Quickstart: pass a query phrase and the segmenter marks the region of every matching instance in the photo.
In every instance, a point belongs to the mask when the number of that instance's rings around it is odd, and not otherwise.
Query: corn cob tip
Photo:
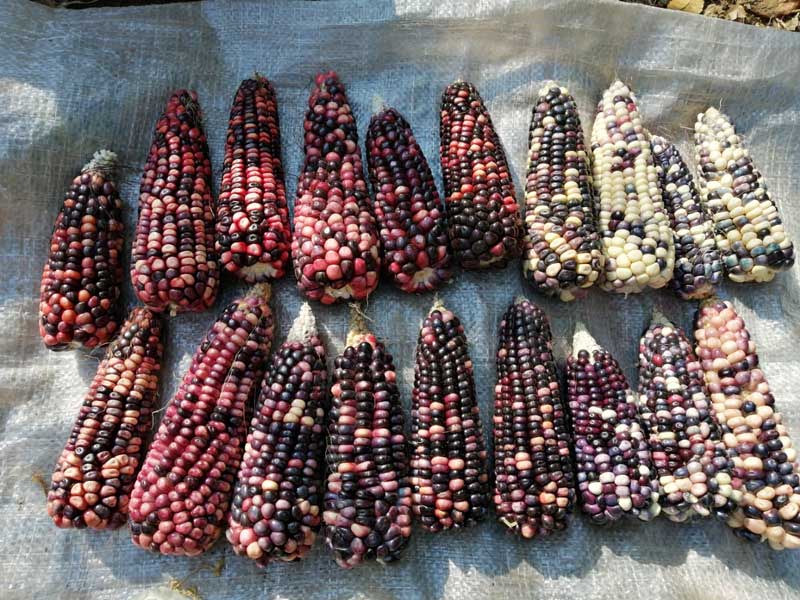
[[[437,294],[434,298],[434,300],[428,313],[429,315],[435,311],[442,311],[446,310],[445,306],[441,298]]]
[[[286,337],[286,342],[301,342],[306,343],[318,335],[315,315],[309,304],[305,301],[301,306],[298,316],[294,320]]]
[[[580,351],[585,350],[590,353],[601,348],[601,347],[588,330],[585,324],[581,321],[576,321],[573,336],[573,346],[572,355],[577,356]]]
[[[519,305],[531,302],[524,296],[520,295],[515,297],[514,302],[515,305]]]
[[[264,282],[252,286],[246,295],[249,296],[257,296],[263,298],[265,302],[270,302],[272,295],[271,284]]]
[[[80,173],[86,173],[92,171],[99,172],[109,179],[118,163],[118,155],[112,151],[105,149],[101,149],[95,152],[91,160],[83,166]]]
[[[547,80],[542,83],[538,93],[539,96],[547,96],[551,89],[556,88],[560,88],[563,92],[567,92],[567,87],[560,85],[556,80]]]
[[[658,307],[653,307],[651,318],[651,327],[658,324],[667,326],[674,327],[674,326],[670,319],[661,312]]]
[[[371,333],[367,324],[368,318],[359,303],[354,302],[350,304],[350,324],[348,333],[346,339],[346,347],[355,347],[367,336]]]

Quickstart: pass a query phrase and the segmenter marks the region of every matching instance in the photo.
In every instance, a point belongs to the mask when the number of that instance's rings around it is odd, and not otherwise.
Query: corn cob
[[[594,162],[594,175],[593,180],[599,203],[599,226],[605,260],[604,290],[624,294],[641,292],[646,288],[662,288],[672,278],[674,265],[674,244],[668,216],[664,209],[658,178],[647,134],[641,123],[635,97],[630,89],[620,81],[615,81],[604,94],[598,106],[591,139]]]
[[[325,539],[340,567],[351,568],[368,559],[386,563],[398,560],[410,536],[412,519],[411,496],[407,475],[406,439],[404,433],[404,418],[392,358],[381,343],[366,328],[355,306],[352,326],[348,335],[344,352],[336,358],[331,397],[332,402],[329,423],[329,443],[326,453],[328,472],[324,515]]]
[[[475,392],[472,362],[468,353],[467,341],[463,326],[455,315],[437,301],[422,325],[417,346],[411,416],[411,457],[410,461],[413,511],[427,530],[432,532],[475,525],[486,516],[489,504],[489,477],[487,469],[487,455]]]
[[[776,205],[771,199],[765,182],[729,118],[715,108],[710,108],[704,113],[700,113],[695,124],[695,150],[699,173],[700,195],[716,226],[717,244],[729,278],[736,282],[763,282],[772,280],[778,271],[789,269],[794,263],[794,247],[786,233]]]
[[[374,208],[380,227],[380,239],[384,254],[384,270],[404,292],[417,293],[436,289],[451,279],[450,265],[451,261],[442,205],[428,163],[406,120],[395,109],[387,109],[373,117],[368,130],[366,144],[370,179],[375,199]]]
[[[515,198],[515,190],[504,151],[489,114],[476,88],[470,83],[459,81],[447,86],[442,97],[440,119],[440,154],[445,191],[450,242],[456,259],[464,269],[503,268],[511,258],[521,255],[523,230],[519,207]]]
[[[649,433],[648,441],[661,492],[659,499],[664,513],[671,521],[682,522],[694,515],[706,516],[712,513],[726,519],[740,496],[731,485],[732,462],[728,458],[721,431],[703,379],[702,368],[685,334],[660,314],[656,313],[650,326],[641,339],[639,349],[639,406],[643,421],[647,424]]]
[[[163,350],[161,342],[161,323],[148,309],[140,307],[133,310],[100,365],[52,476],[47,506],[48,512],[58,527],[103,529],[119,527],[126,521],[130,494],[143,455],[145,439],[152,427],[152,413],[157,396],[158,378]]]
[[[529,133],[529,149],[526,188],[526,207],[525,216],[526,232],[523,271],[536,290],[545,294],[557,296],[563,301],[571,301],[586,294],[586,290],[596,282],[603,271],[604,259],[596,226],[589,159],[585,149],[583,132],[576,104],[567,89],[549,81],[539,90],[539,97],[533,109]]]
[[[508,309],[500,323],[494,410],[495,508],[499,521],[524,538],[544,536],[567,527],[567,514],[571,512],[575,497],[573,468],[570,452],[570,438],[564,406],[561,399],[552,346],[552,338],[547,318],[541,309],[524,299],[517,299]]]
[[[81,346],[92,348],[110,341],[118,327],[119,312],[117,304],[122,276],[121,256],[123,245],[122,203],[111,176],[118,156],[106,150],[100,150],[72,182],[56,221],[51,238],[49,255],[42,274],[39,309],[39,330],[46,347],[57,350]]]
[[[207,550],[221,533],[228,510],[245,440],[246,431],[245,410],[261,378],[272,339],[273,318],[268,305],[269,287],[260,283],[245,297],[234,301],[226,307],[204,337],[176,394],[168,406],[135,484],[130,501],[130,525],[134,543],[145,549],[163,554],[195,556]]]
[[[775,549],[800,548],[800,474],[796,451],[780,415],[774,408],[775,401],[763,371],[759,367],[758,354],[743,321],[729,302],[710,298],[703,303],[698,313],[695,334],[698,356],[701,362],[711,399],[724,434],[723,439],[733,463],[733,487],[742,494],[740,507],[730,515],[728,523],[740,536],[753,541],[766,540]]]
[[[317,74],[316,86],[309,99],[309,106],[304,123],[305,160],[298,182],[294,214],[294,236],[292,242],[292,256],[299,290],[308,298],[328,304],[347,299],[365,299],[377,286],[380,267],[380,246],[375,218],[371,211],[367,186],[364,176],[356,124],[343,85],[334,72]]]
[[[313,314],[306,303],[286,339],[274,356],[263,382],[255,414],[252,420],[233,498],[227,537],[237,554],[246,555],[263,567],[272,560],[291,561],[304,557],[310,550],[321,522],[322,487],[324,452],[324,418],[327,392],[325,351],[317,332]]]
[[[651,454],[638,412],[636,400],[618,363],[609,352],[598,345],[580,322],[576,328],[572,353],[567,362],[567,396],[574,438],[577,482],[583,512],[597,525],[616,521],[626,514],[634,515],[643,520],[653,519],[660,513],[658,481],[653,467]]]
[[[156,125],[153,141],[141,181],[138,219],[132,254],[131,278],[135,293],[145,305],[156,311],[169,311],[172,315],[179,311],[201,311],[213,305],[217,291],[219,275],[217,260],[214,254],[214,221],[210,181],[211,166],[196,93],[180,89],[169,99],[166,110]]]
[[[650,140],[665,204],[673,233],[675,250],[675,269],[670,285],[674,292],[683,299],[702,299],[712,295],[722,276],[723,267],[716,241],[714,224],[702,205],[692,176],[676,147],[661,137],[655,136]]]
[[[251,283],[265,282],[283,277],[289,256],[290,234],[283,168],[281,161],[281,145],[276,96],[271,83],[265,78],[257,75],[254,79],[243,80],[236,94],[231,111],[217,207],[215,250],[223,267],[239,278]]]

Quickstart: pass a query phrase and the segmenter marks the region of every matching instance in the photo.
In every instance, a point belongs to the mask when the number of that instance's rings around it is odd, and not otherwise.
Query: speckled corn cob
[[[429,532],[475,525],[486,516],[489,504],[489,477],[487,469],[487,455],[475,392],[472,362],[468,353],[467,341],[463,326],[455,315],[437,302],[422,324],[417,345],[411,415],[411,472],[412,500],[414,513]]]
[[[126,521],[130,493],[144,453],[144,444],[152,426],[152,413],[156,399],[162,352],[160,321],[148,309],[140,307],[133,310],[99,366],[68,440],[57,462],[47,499],[47,511],[58,527],[103,529],[120,527]]]
[[[522,248],[523,227],[511,176],[503,147],[492,123],[491,118],[476,88],[470,83],[459,81],[447,86],[442,97],[440,119],[440,154],[445,192],[449,236],[455,257],[464,269],[503,268],[512,257],[520,256]]]
[[[265,78],[258,75],[253,79],[244,80],[236,93],[230,115],[216,215],[215,249],[224,269],[251,284],[282,278],[288,261],[291,234],[289,226],[283,167],[281,161],[281,145],[276,96],[272,84]]]
[[[214,220],[211,190],[211,168],[206,138],[202,125],[197,95],[194,91],[179,90],[169,99],[166,110],[156,125],[153,141],[141,180],[138,218],[132,250],[131,278],[134,291],[142,303],[156,311],[168,311],[172,314],[181,311],[201,311],[210,307],[215,300],[220,272],[214,252]]]
[[[675,254],[675,267],[670,286],[681,299],[702,299],[712,295],[723,275],[723,265],[717,246],[714,223],[703,207],[689,169],[675,146],[658,136],[652,136],[651,145],[661,185],[664,203],[669,216],[674,236]]]
[[[308,298],[328,304],[347,299],[364,299],[377,287],[381,261],[377,224],[371,209],[358,140],[357,127],[343,85],[334,72],[317,74],[316,86],[309,99],[309,106],[304,123],[304,139],[305,159],[298,182],[294,212],[294,236],[292,242],[292,255],[299,291]]]
[[[40,289],[39,316],[39,332],[48,349],[57,350],[82,346],[92,348],[110,341],[118,327],[119,312],[117,304],[122,276],[121,254],[123,245],[122,203],[111,176],[118,157],[112,152],[100,150],[72,182],[57,218],[51,238],[48,258],[43,271]]]
[[[130,527],[134,543],[145,549],[170,555],[197,555],[208,549],[220,535],[226,518],[246,436],[245,411],[262,376],[272,339],[273,319],[268,303],[270,287],[260,283],[246,296],[229,304],[222,312],[202,341],[174,397],[169,404],[137,478],[130,500]]]
[[[616,521],[626,514],[634,515],[643,520],[650,520],[660,513],[658,485],[646,434],[640,421],[635,394],[631,391],[619,365],[609,352],[599,346],[581,324],[577,324],[573,345],[573,351],[567,362],[567,395],[574,440],[577,481],[582,510],[596,525]]]
[[[709,298],[698,312],[695,335],[699,355],[713,406],[724,433],[723,440],[733,461],[733,485],[742,495],[740,508],[732,513],[728,523],[740,536],[753,541],[767,541],[775,549],[800,548],[800,474],[796,451],[779,414],[774,408],[775,400],[759,363],[757,352],[743,321],[729,302]]]
[[[384,269],[398,287],[406,292],[415,293],[437,289],[451,278],[447,232],[442,205],[427,161],[409,125],[399,112],[390,108],[374,116],[368,129],[366,145],[370,179],[375,199],[374,208],[380,227],[381,244],[384,252]]]
[[[284,343],[275,354],[263,382],[255,414],[252,420],[233,498],[227,537],[237,554],[246,555],[263,567],[272,560],[291,561],[303,558],[311,548],[321,523],[322,486],[324,457],[324,419],[327,389],[325,351],[317,332],[313,314],[308,306],[304,304]]]
[[[410,488],[408,482],[404,418],[392,357],[359,318],[356,307],[352,327],[348,335],[344,352],[336,358],[331,397],[332,402],[329,421],[329,441],[326,453],[328,472],[324,515],[325,539],[340,567],[351,568],[370,558],[386,563],[398,560],[410,536],[412,516]]]
[[[524,538],[545,536],[567,527],[567,514],[571,512],[575,497],[575,487],[566,414],[561,398],[552,347],[552,338],[547,317],[538,307],[524,299],[518,299],[508,308],[500,324],[494,408],[494,441],[495,475],[494,502],[498,520]]]
[[[639,384],[640,412],[649,432],[648,441],[661,492],[659,498],[664,513],[670,520],[681,522],[695,515],[706,516],[712,513],[726,519],[742,495],[731,486],[732,461],[728,457],[720,428],[704,382],[702,368],[685,334],[660,314],[656,313],[650,326],[641,339],[639,347]]]
[[[598,106],[591,139],[593,156],[594,183],[599,205],[599,227],[605,259],[604,290],[624,294],[641,292],[646,288],[660,288],[666,285],[673,275],[675,249],[668,216],[664,208],[658,177],[647,134],[642,125],[634,94],[625,84],[616,80],[604,94]]]
[[[695,150],[698,167],[700,195],[716,226],[717,244],[729,278],[736,282],[763,282],[772,280],[778,271],[789,269],[794,263],[794,247],[786,233],[776,205],[771,199],[765,182],[728,117],[713,107],[698,115],[695,125]]]
[[[536,290],[547,295],[557,296],[563,301],[570,301],[585,295],[587,288],[594,284],[603,272],[604,258],[596,226],[588,155],[585,150],[583,131],[575,101],[566,88],[549,81],[540,89],[538,98],[533,110],[529,133],[529,147],[525,201],[526,205],[525,217],[526,231],[523,271]]]

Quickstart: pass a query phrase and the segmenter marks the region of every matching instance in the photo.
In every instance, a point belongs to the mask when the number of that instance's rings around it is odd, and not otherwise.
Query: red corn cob
[[[310,550],[321,522],[322,487],[324,456],[324,419],[327,389],[325,351],[317,332],[313,314],[305,303],[284,343],[274,356],[263,382],[256,412],[252,420],[234,494],[227,537],[237,554],[246,555],[263,567],[272,560],[292,561],[304,557]]]
[[[126,522],[130,492],[144,452],[144,442],[152,427],[152,412],[156,399],[162,351],[160,321],[148,309],[141,307],[133,310],[99,366],[66,445],[59,457],[48,494],[48,513],[58,527],[104,529],[117,527]]]
[[[157,123],[153,141],[141,181],[139,211],[132,254],[131,280],[138,299],[155,311],[201,311],[213,305],[217,290],[219,273],[214,250],[214,221],[210,183],[211,169],[206,137],[202,127],[200,110],[195,92],[180,89],[170,98],[165,112]]]
[[[437,302],[421,326],[417,347],[411,417],[411,441],[412,453],[410,462],[413,510],[428,531],[436,531],[475,525],[486,516],[489,504],[489,477],[487,469],[487,456],[475,393],[472,362],[468,354],[467,341],[463,327],[456,316]]]
[[[436,289],[451,279],[447,234],[441,202],[428,163],[406,120],[395,109],[387,109],[372,118],[368,131],[366,144],[370,179],[375,199],[374,208],[380,227],[380,238],[384,253],[384,270],[404,292],[417,293]]]
[[[205,336],[175,396],[169,404],[133,489],[130,502],[130,525],[134,543],[145,549],[166,554],[194,556],[207,550],[221,533],[227,513],[246,435],[245,408],[261,378],[272,339],[273,319],[268,303],[269,287],[260,283],[251,293],[227,306]]]
[[[494,426],[495,480],[494,501],[498,519],[513,531],[524,538],[546,536],[567,526],[567,515],[571,512],[575,496],[575,487],[566,412],[561,399],[552,347],[552,336],[547,318],[543,311],[525,299],[518,299],[507,310],[500,325],[497,358],[497,383],[495,388]]]
[[[50,252],[42,275],[39,310],[39,330],[46,346],[54,350],[83,346],[90,348],[109,342],[118,327],[118,309],[117,304],[122,276],[122,266],[120,259],[124,241],[120,198],[111,177],[117,158],[113,152],[100,150],[72,182],[56,221],[50,244]]]
[[[355,308],[353,327],[348,335],[344,352],[336,358],[329,425],[329,443],[326,453],[328,473],[324,516],[326,541],[340,566],[350,569],[368,558],[385,563],[397,561],[411,534],[411,496],[407,478],[406,439],[404,433],[404,419],[392,357],[374,335],[366,330]]]
[[[472,84],[460,81],[447,86],[442,97],[440,124],[442,174],[445,188],[449,236],[455,257],[464,269],[481,269],[489,267],[504,267],[511,258],[518,256],[522,250],[523,227],[519,207],[516,201],[514,187],[503,148],[484,103],[477,90]]]
[[[243,80],[236,94],[231,111],[217,209],[215,248],[223,268],[251,284],[282,278],[289,255],[290,235],[283,169],[280,155],[281,147],[276,96],[271,83],[265,78],[258,75],[253,79]]]
[[[308,298],[327,304],[346,299],[364,299],[377,287],[380,264],[380,247],[375,219],[371,211],[367,186],[364,176],[356,124],[343,86],[334,72],[317,74],[316,86],[309,99],[309,106],[304,123],[305,160],[298,183],[294,212],[294,236],[292,242],[292,256],[299,290]]]

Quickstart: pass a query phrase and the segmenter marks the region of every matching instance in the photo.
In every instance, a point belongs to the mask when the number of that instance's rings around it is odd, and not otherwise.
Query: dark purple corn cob
[[[222,266],[237,277],[252,284],[282,278],[288,261],[291,234],[289,226],[283,167],[281,161],[281,146],[276,96],[272,84],[265,78],[257,75],[254,79],[243,80],[237,92],[231,110],[216,215],[216,229],[215,248]]]
[[[413,511],[427,530],[432,532],[475,525],[486,516],[489,505],[489,477],[487,469],[487,455],[475,392],[472,361],[469,356],[464,328],[456,316],[437,302],[422,325],[417,346],[411,416],[411,478]]]
[[[171,315],[181,311],[202,311],[213,305],[217,292],[219,272],[214,250],[214,219],[211,190],[211,165],[196,92],[179,89],[169,100],[165,112],[156,125],[153,141],[141,180],[138,219],[132,253],[131,278],[134,290],[141,302],[155,311],[169,311]]]
[[[161,323],[147,308],[140,307],[133,310],[101,363],[84,401],[67,443],[60,456],[52,477],[47,506],[48,513],[58,527],[104,529],[120,527],[127,519],[129,498],[144,452],[144,444],[152,426],[152,414],[157,395],[158,379],[162,356]]]
[[[701,204],[698,192],[690,171],[676,147],[660,136],[652,136],[651,141],[653,155],[660,181],[665,209],[669,216],[675,242],[675,269],[670,285],[674,292],[683,299],[703,299],[713,294],[722,277],[723,263],[717,248],[714,223]]]
[[[797,451],[780,414],[775,409],[775,400],[764,372],[760,369],[757,351],[743,320],[730,302],[712,298],[704,301],[697,315],[695,335],[698,355],[717,418],[723,430],[723,441],[733,462],[733,486],[739,506],[728,519],[728,524],[740,536],[751,541],[767,541],[773,549],[800,549],[800,466],[797,461]]]
[[[120,197],[111,178],[117,159],[116,154],[101,149],[73,181],[65,198],[51,237],[49,255],[42,274],[39,309],[39,331],[46,346],[54,351],[81,346],[92,348],[109,342],[118,329],[119,312],[117,304],[122,276],[121,256],[124,240]]]
[[[328,472],[324,511],[325,538],[338,564],[345,568],[351,568],[370,558],[386,564],[398,560],[410,536],[412,518],[411,493],[408,481],[404,417],[392,357],[372,333],[367,331],[355,307],[353,325],[348,335],[344,352],[336,358],[331,397],[332,402],[329,421],[329,441],[326,453]]]
[[[525,201],[526,205],[525,216],[526,233],[523,272],[537,291],[567,301],[585,296],[588,288],[600,279],[604,268],[604,258],[597,228],[593,197],[591,172],[582,127],[575,101],[566,88],[549,81],[540,90],[533,112],[529,132],[529,149]]]
[[[304,123],[304,141],[305,159],[298,182],[294,212],[294,236],[292,242],[292,255],[299,291],[308,298],[327,304],[349,299],[364,299],[377,287],[381,261],[378,233],[364,176],[356,123],[343,86],[334,72],[317,74],[316,86],[309,99],[309,106]]]
[[[573,346],[573,352],[567,362],[567,394],[573,432],[577,482],[583,512],[597,525],[616,521],[626,514],[634,515],[643,520],[650,520],[660,513],[658,485],[646,436],[641,424],[634,393],[630,389],[620,366],[607,350],[600,348],[582,324],[577,324]]]
[[[649,433],[648,441],[654,467],[659,479],[660,494],[659,499],[664,513],[673,521],[682,522],[694,515],[706,516],[713,513],[725,519],[737,504],[732,500],[734,492],[731,482],[732,461],[728,458],[721,431],[703,379],[703,371],[685,334],[660,314],[656,313],[650,326],[641,339],[639,349],[639,381],[640,411]]]
[[[451,279],[450,265],[451,261],[443,209],[428,163],[406,120],[395,109],[387,109],[373,117],[368,130],[366,144],[370,179],[374,195],[374,210],[380,226],[379,234],[384,254],[384,269],[398,287],[408,293],[418,293],[436,289]]]
[[[493,428],[495,467],[494,505],[499,521],[523,538],[545,536],[567,527],[567,515],[571,512],[575,498],[575,486],[566,413],[561,398],[552,347],[552,336],[547,318],[543,311],[525,299],[517,299],[507,310],[500,323]]]
[[[305,303],[284,343],[275,354],[263,381],[255,415],[252,420],[232,502],[227,537],[237,554],[245,555],[265,567],[271,560],[292,561],[304,557],[311,549],[321,522],[322,488],[325,438],[324,423],[327,388],[327,374],[324,348],[317,332],[313,314]]]
[[[134,543],[145,549],[163,554],[195,556],[207,550],[219,536],[225,523],[246,436],[245,412],[247,403],[252,401],[264,370],[273,335],[273,318],[268,304],[270,287],[260,283],[246,296],[229,304],[211,327],[198,348],[177,392],[169,404],[137,478],[130,500],[130,526]]]
[[[449,236],[455,257],[464,269],[503,268],[511,258],[521,255],[523,228],[513,183],[504,151],[489,114],[476,88],[470,83],[459,81],[447,86],[442,97],[440,119],[440,154],[445,191]]]

